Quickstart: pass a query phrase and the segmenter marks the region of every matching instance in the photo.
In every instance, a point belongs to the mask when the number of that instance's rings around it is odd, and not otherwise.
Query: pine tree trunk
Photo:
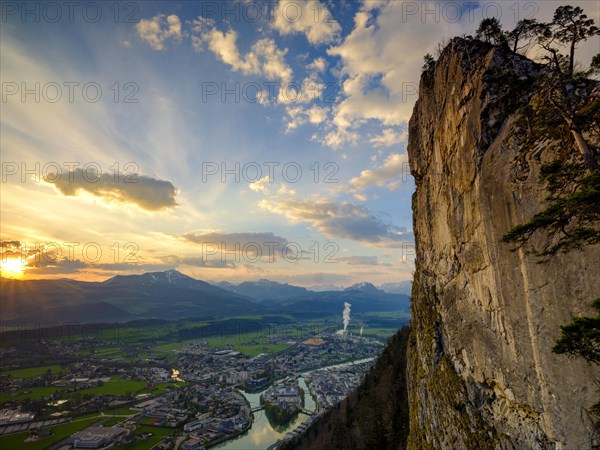
[[[570,52],[569,71],[569,76],[573,76],[574,67],[575,47],[576,43],[575,38],[576,40],[576,34],[575,32],[574,38],[571,44]]]
[[[595,157],[584,138],[581,132],[577,126],[573,122],[573,118],[565,118],[566,121],[570,128],[571,133],[574,138],[579,151],[583,157],[585,162],[587,166],[590,171],[600,169]]]

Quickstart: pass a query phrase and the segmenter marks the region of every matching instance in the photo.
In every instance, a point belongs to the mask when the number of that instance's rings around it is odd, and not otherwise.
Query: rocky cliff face
[[[591,301],[600,295],[600,245],[557,256],[545,264],[521,250],[514,252],[500,240],[507,231],[542,210],[547,192],[539,183],[540,165],[577,152],[568,135],[563,139],[551,137],[526,144],[522,138],[523,106],[535,104],[533,81],[541,69],[527,59],[477,41],[454,39],[441,55],[437,63],[422,75],[419,98],[410,123],[409,158],[416,185],[413,207],[417,254],[417,266],[413,288],[413,331],[409,353],[410,448],[535,449],[588,449],[593,435],[587,411],[599,396],[593,379],[600,377],[599,371],[582,360],[554,354],[551,349],[560,333],[560,326],[571,321],[573,315],[592,314]]]

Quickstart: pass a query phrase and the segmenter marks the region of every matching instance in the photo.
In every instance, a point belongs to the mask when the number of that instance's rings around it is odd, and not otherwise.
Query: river
[[[309,417],[305,414],[299,413],[296,419],[286,426],[274,428],[269,422],[265,414],[264,410],[254,413],[254,422],[249,430],[236,438],[229,440],[214,448],[229,450],[264,450],[285,436],[288,432],[292,431]],[[304,390],[305,410],[314,411],[316,405],[303,376],[298,379],[300,387]],[[260,405],[260,396],[264,391],[252,394],[242,392],[253,408]],[[358,361],[339,364],[331,367],[338,367],[366,362],[374,359],[372,358],[367,358]]]

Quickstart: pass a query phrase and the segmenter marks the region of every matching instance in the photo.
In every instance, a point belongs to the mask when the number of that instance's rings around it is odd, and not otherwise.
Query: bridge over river
[[[315,412],[316,411],[312,411],[305,408],[301,408],[300,411],[300,412],[305,414],[309,416],[313,415]],[[252,412],[257,412],[265,409],[266,408],[262,405],[258,406],[257,406],[251,409]]]

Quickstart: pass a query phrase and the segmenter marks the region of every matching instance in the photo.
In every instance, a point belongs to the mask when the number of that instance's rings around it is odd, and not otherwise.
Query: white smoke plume
[[[360,331],[360,335],[362,338],[363,334],[363,328],[361,325]]]
[[[343,331],[346,332],[350,321],[350,317],[351,305],[350,303],[344,302],[343,319],[344,324],[344,328]]]

